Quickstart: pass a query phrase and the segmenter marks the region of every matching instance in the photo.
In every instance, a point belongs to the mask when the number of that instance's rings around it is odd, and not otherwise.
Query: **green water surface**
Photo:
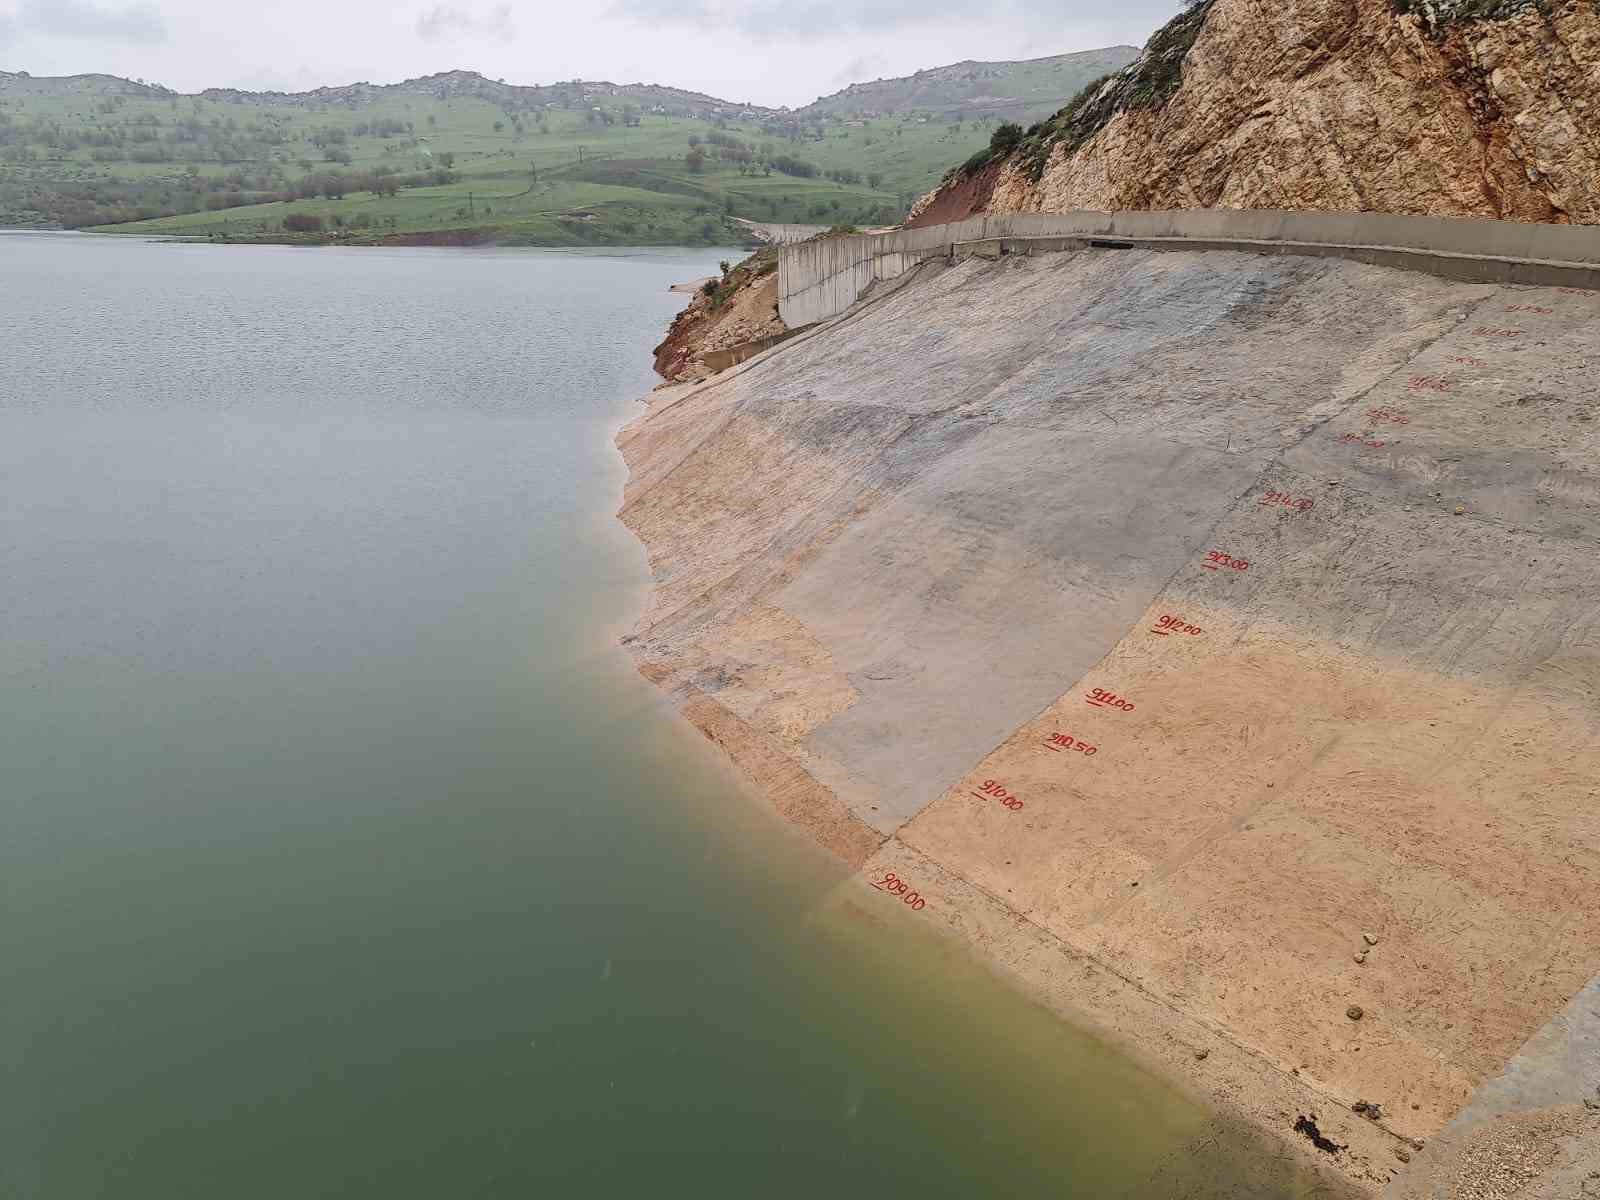
[[[640,609],[647,574],[641,549],[613,518],[624,473],[610,437],[650,384],[647,353],[682,300],[667,285],[711,271],[721,252],[343,250],[156,244],[70,235],[0,235],[0,706],[3,1003],[0,1191],[25,1200],[455,1200],[468,1197],[880,1197],[1294,1195],[1286,1168],[1114,1052],[1033,1006],[910,919],[881,928],[851,921],[836,897],[845,873],[781,827],[633,670],[614,642]]]

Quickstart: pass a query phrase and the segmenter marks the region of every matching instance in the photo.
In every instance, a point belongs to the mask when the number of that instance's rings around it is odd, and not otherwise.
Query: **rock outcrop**
[[[1202,207],[1377,211],[1548,222],[1600,223],[1600,7],[1591,0],[1552,4],[1494,0],[1469,7],[1492,15],[1471,18],[1434,0],[1203,0],[1153,37],[1141,61],[1089,89],[1057,116],[1029,131],[1023,143],[980,171],[957,170],[914,208],[911,224],[932,224],[982,212],[1193,208]]]
[[[663,341],[654,350],[655,371],[670,382],[700,379],[711,373],[701,359],[709,351],[726,349],[781,333],[787,328],[779,315],[775,250],[769,248],[760,251],[706,284],[676,318]]]

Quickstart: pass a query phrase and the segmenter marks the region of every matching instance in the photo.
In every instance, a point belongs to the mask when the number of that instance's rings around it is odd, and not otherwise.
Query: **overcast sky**
[[[1017,59],[1143,40],[1178,9],[1176,0],[904,0],[582,0],[558,4],[528,0],[130,0],[0,0],[0,68],[44,75],[103,72],[155,81],[188,92],[212,85],[293,90],[364,80],[381,83],[458,67],[524,85],[570,79],[663,83],[754,103],[799,105],[851,82],[898,75],[965,59]]]

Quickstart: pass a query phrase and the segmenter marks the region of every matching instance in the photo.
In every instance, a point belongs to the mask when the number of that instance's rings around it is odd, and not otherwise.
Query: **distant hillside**
[[[474,98],[514,112],[548,106],[567,108],[583,102],[606,105],[629,102],[660,115],[708,118],[749,115],[755,117],[774,116],[779,110],[725,100],[700,93],[652,84],[576,80],[543,85],[515,85],[490,79],[474,71],[452,70],[390,84],[355,83],[300,92],[252,91],[229,88],[208,88],[196,94],[201,100],[265,107],[290,107],[315,111],[337,108],[355,109],[407,98],[433,99]],[[160,98],[178,95],[162,86],[97,74],[36,78],[24,72],[0,72],[0,97],[59,98],[121,96]]]
[[[318,105],[357,108],[405,97],[437,99],[475,98],[511,111],[547,106],[568,107],[586,102],[605,105],[630,102],[654,114],[707,119],[723,116],[766,117],[778,112],[771,108],[719,99],[705,94],[653,84],[617,84],[609,82],[576,80],[545,85],[512,85],[471,71],[453,70],[382,86],[363,82],[299,93],[259,92],[214,88],[198,93],[203,99],[256,105],[305,107]]]
[[[159,85],[153,85],[104,74],[89,74],[55,77],[35,77],[26,72],[12,72],[0,70],[0,97],[21,98],[55,98],[59,99],[118,96],[157,98],[175,94]]]
[[[954,121],[992,114],[1007,120],[1033,119],[1055,111],[1090,81],[1127,66],[1140,56],[1137,47],[1123,45],[1035,59],[1005,62],[968,61],[920,71],[910,76],[854,84],[798,110],[797,116],[831,115],[857,118],[918,112]]]
[[[212,89],[185,96],[153,83],[96,75],[49,78],[0,71],[0,226],[98,228],[236,240],[536,244],[736,244],[749,235],[736,221],[874,225],[898,220],[949,164],[988,144],[995,125],[1048,94],[1047,109],[1105,63],[1123,60],[1115,49],[1014,64],[961,64],[862,88],[873,96],[944,97],[940,106],[861,116],[834,96],[797,111],[744,104],[662,85],[575,81],[521,87],[460,69],[389,84],[363,82],[296,93]]]

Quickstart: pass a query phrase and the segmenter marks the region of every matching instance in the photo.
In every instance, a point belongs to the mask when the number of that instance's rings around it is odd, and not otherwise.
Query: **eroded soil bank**
[[[1358,1189],[1377,1192],[1600,967],[1600,607],[1595,600],[1600,518],[1600,294],[1455,283],[1341,261],[1235,253],[1086,252],[925,268],[912,284],[702,385],[662,390],[618,439],[631,473],[621,517],[647,545],[656,589],[630,645],[639,663],[796,823],[860,870],[861,905],[896,902],[868,886],[894,874],[927,901],[915,914],[973,943],[1049,1005],[1088,1019],[1228,1111],[1242,1114]],[[1336,1151],[1313,1146],[1303,1116]]]

